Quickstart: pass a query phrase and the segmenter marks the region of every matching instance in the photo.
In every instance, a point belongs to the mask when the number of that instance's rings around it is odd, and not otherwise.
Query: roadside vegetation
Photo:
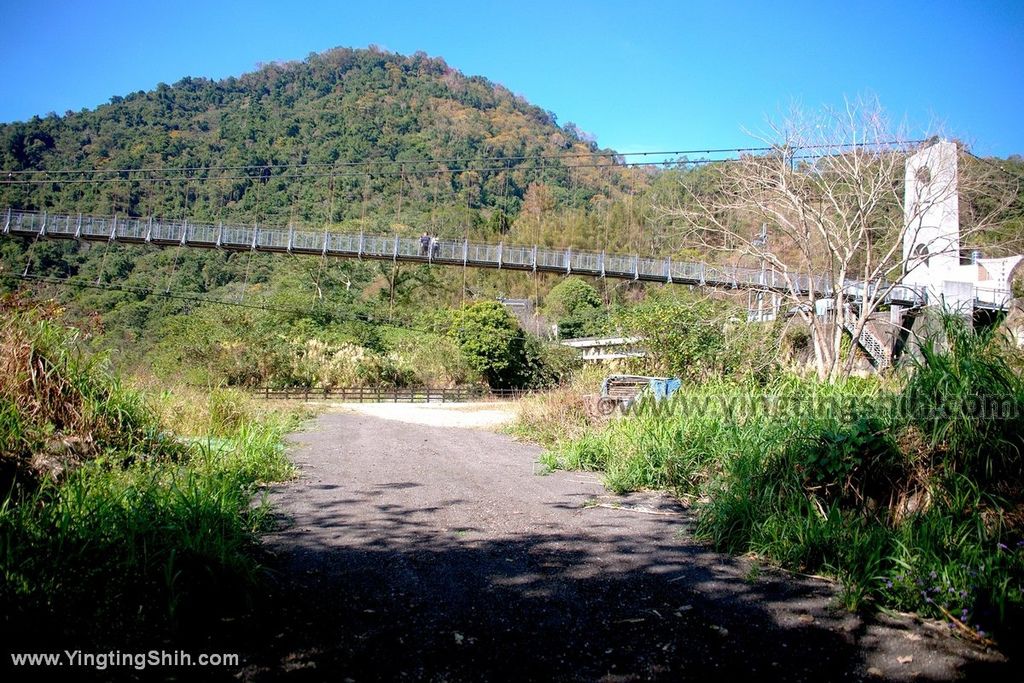
[[[624,417],[586,422],[571,406],[558,410],[553,395],[524,405],[518,429],[551,446],[542,459],[551,468],[602,471],[611,490],[669,489],[695,506],[698,535],[724,551],[752,555],[794,570],[832,575],[842,582],[844,603],[850,608],[873,607],[912,611],[947,621],[952,629],[981,639],[997,632],[1003,640],[1018,631],[1024,611],[1024,457],[1024,381],[1012,365],[1019,353],[994,332],[974,332],[956,318],[947,318],[944,343],[928,342],[911,369],[887,380],[853,378],[828,384],[780,371],[770,374],[736,373],[727,367],[690,376],[683,389],[669,401],[643,400]],[[681,353],[693,345],[683,339],[675,347]]]
[[[5,308],[0,326],[0,435],[3,485],[0,509],[0,599],[8,641],[46,634],[51,642],[71,633],[100,642],[109,634],[186,632],[193,622],[239,609],[262,579],[255,534],[267,523],[267,508],[256,495],[263,484],[289,478],[293,471],[284,454],[282,436],[297,425],[298,416],[264,411],[241,393],[224,389],[200,396],[163,391],[157,394],[134,389],[109,372],[103,358],[83,353],[76,332],[42,311]]]

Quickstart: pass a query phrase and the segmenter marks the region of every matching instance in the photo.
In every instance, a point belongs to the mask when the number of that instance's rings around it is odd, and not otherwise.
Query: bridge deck
[[[740,288],[791,293],[791,284],[783,274],[759,269],[713,265],[706,263],[568,249],[554,249],[536,246],[476,243],[465,240],[439,239],[434,247],[425,253],[417,237],[354,234],[275,227],[202,224],[179,220],[53,214],[9,209],[4,214],[3,234],[36,237],[122,243],[221,249],[229,251],[250,251],[382,260],[457,266],[586,275],[619,279],[727,288]],[[822,277],[793,276],[793,283],[800,294],[816,293],[820,297],[831,297],[831,288]],[[910,287],[896,286],[885,299],[889,303],[912,306],[924,303],[923,295]],[[867,288],[871,293],[879,284],[850,280],[844,288],[845,296],[858,296]]]

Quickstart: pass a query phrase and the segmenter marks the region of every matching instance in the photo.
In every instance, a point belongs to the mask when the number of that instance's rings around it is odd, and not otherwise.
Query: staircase
[[[891,366],[891,353],[885,344],[866,326],[865,326],[861,333],[858,343],[869,356],[877,371],[882,371]],[[849,322],[844,325],[845,330],[853,337],[855,332],[855,325]]]

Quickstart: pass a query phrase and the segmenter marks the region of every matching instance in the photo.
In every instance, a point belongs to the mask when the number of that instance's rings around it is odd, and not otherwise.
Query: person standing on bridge
[[[430,246],[431,254],[432,258],[436,258],[439,254],[440,250],[440,243],[437,237],[433,236],[430,241]]]
[[[420,250],[421,256],[428,256],[430,245],[432,240],[429,234],[425,231],[420,238]]]

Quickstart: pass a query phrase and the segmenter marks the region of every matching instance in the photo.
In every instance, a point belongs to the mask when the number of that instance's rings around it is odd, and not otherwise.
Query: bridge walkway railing
[[[820,298],[832,297],[832,287],[824,276],[787,275],[767,269],[725,266],[660,258],[535,246],[472,243],[467,240],[438,239],[425,249],[419,237],[410,237],[313,231],[295,228],[192,223],[185,220],[55,214],[8,209],[4,213],[3,233],[25,236],[161,245],[328,256],[561,273],[723,288],[755,289],[790,293],[794,288],[803,295],[813,292]],[[885,301],[915,306],[925,302],[920,293],[908,287],[895,286]],[[850,297],[888,284],[849,280],[844,288],[844,296]]]

